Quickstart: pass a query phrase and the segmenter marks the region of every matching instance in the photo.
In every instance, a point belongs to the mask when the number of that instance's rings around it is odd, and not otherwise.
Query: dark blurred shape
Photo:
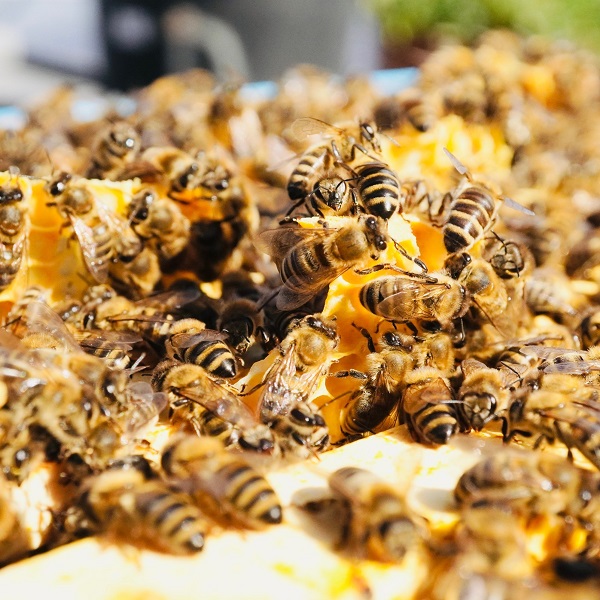
[[[161,28],[161,20],[164,13],[173,3],[166,0],[102,0],[102,30],[108,62],[104,83],[112,89],[126,90],[143,86],[165,73],[165,43]]]

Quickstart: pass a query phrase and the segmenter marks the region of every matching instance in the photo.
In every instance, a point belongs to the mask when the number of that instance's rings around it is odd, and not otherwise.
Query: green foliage
[[[394,42],[409,42],[415,38],[450,36],[469,43],[485,30],[492,28],[508,28],[523,34],[540,34],[555,38],[565,38],[600,52],[600,37],[597,32],[600,21],[600,0],[366,0],[379,17],[386,40]]]

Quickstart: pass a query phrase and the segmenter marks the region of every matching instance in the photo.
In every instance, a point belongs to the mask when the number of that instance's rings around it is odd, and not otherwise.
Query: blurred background
[[[184,70],[195,66],[209,68],[221,79],[236,77],[249,81],[276,79],[289,67],[302,62],[311,63],[340,74],[363,72],[380,68],[418,64],[432,47],[448,38],[469,41],[489,27],[506,27],[525,33],[537,33],[571,39],[598,52],[600,44],[596,31],[600,18],[600,0],[501,0],[301,0],[84,0],[0,0],[0,104],[25,103],[58,84],[66,81],[94,90],[106,88],[122,91],[145,85],[162,74]]]

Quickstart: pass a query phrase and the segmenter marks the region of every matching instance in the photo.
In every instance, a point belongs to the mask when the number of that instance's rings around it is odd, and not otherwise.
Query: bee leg
[[[353,321],[352,326],[360,332],[362,336],[366,338],[367,339],[368,347],[369,351],[372,353],[376,352],[376,349],[374,344],[373,339],[369,332],[365,328],[358,326],[357,326]]]
[[[368,379],[367,374],[354,369],[345,370],[334,373],[330,373],[329,376],[334,377],[342,378],[349,377],[353,377],[357,379],[361,379],[364,380]],[[342,396],[338,396],[336,399]]]

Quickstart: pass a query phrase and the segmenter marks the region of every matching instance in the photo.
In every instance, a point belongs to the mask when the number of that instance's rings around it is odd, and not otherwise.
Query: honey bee
[[[574,448],[578,450],[597,468],[600,464],[599,455],[600,428],[598,424],[598,416],[600,409],[597,389],[593,386],[586,385],[580,376],[559,371],[545,373],[541,379],[540,389],[514,394],[508,410],[505,439],[509,440],[517,436],[534,438],[536,447],[546,442],[551,444],[558,441],[565,445],[570,451]]]
[[[257,421],[248,407],[232,391],[213,380],[205,369],[195,364],[183,363],[173,360],[164,360],[156,366],[153,373],[152,384],[156,389],[167,394],[175,419],[180,418],[190,423],[198,435],[207,435],[220,438],[229,446],[238,446],[242,449],[262,453],[273,453],[277,450],[271,429]]]
[[[22,266],[24,256],[26,255],[29,236],[30,221],[28,216],[26,195],[18,181],[18,170],[11,167],[11,178],[0,187],[0,291],[4,290],[14,281]]]
[[[591,348],[600,344],[600,311],[598,311],[597,307],[593,307],[584,317],[578,327],[580,334],[581,343],[584,350]]]
[[[404,208],[401,202],[401,186],[396,174],[384,162],[372,162],[358,165],[354,169],[357,179],[358,194],[367,212],[386,220],[390,219],[394,213],[402,213]]]
[[[491,266],[499,277],[504,280],[513,280],[519,278],[525,279],[529,277],[535,267],[535,260],[529,248],[523,243],[510,239],[506,240],[496,237],[490,240],[485,246],[482,252],[482,256]]]
[[[479,361],[469,357],[463,361],[461,367],[464,378],[458,393],[458,408],[463,422],[466,427],[475,431],[481,431],[493,420],[502,419],[504,414],[508,410],[511,397],[506,378],[506,373],[498,369],[488,367]]]
[[[351,393],[348,402],[341,412],[340,419],[340,431],[347,437],[360,436],[367,432],[373,432],[380,425],[395,416],[400,394],[405,385],[405,377],[413,366],[413,360],[411,354],[412,346],[406,343],[405,337],[395,332],[387,332],[381,338],[381,349],[377,353],[371,339],[370,344],[371,353],[366,356],[366,373],[353,370],[349,371],[338,371],[334,376],[339,377],[352,376],[365,381],[360,387]]]
[[[387,562],[401,561],[408,553],[420,546],[424,538],[424,532],[418,520],[410,514],[404,499],[396,489],[369,471],[356,467],[344,467],[334,472],[329,478],[329,485],[334,494],[341,499],[347,511],[346,541],[354,545],[372,559]]]
[[[247,352],[251,345],[258,341],[264,346],[270,339],[265,327],[264,314],[256,300],[244,297],[234,297],[223,302],[216,324],[217,329],[227,336],[227,344],[239,358]]]
[[[279,347],[281,355],[273,364],[264,376],[263,381],[245,394],[250,394],[260,387],[265,386],[259,400],[258,411],[261,421],[271,426],[278,435],[283,451],[297,456],[305,457],[315,450],[320,451],[326,448],[329,443],[328,429],[324,419],[309,399],[325,374],[332,359],[332,355],[339,342],[334,321],[325,319],[316,315],[310,315],[295,324]]]
[[[510,206],[533,216],[533,212],[504,196],[499,196],[483,184],[475,181],[465,166],[452,154],[444,148],[454,167],[465,178],[451,194],[451,198],[447,220],[443,228],[443,238],[446,249],[450,254],[467,251],[489,231],[495,222],[501,201]]]
[[[119,260],[109,265],[109,273],[112,284],[116,289],[124,292],[134,298],[144,298],[151,294],[160,280],[161,276],[161,271],[158,256],[150,247],[145,245],[137,255],[130,260]]]
[[[542,313],[569,319],[576,317],[577,311],[573,304],[573,295],[570,291],[569,280],[564,274],[556,270],[547,268],[537,268],[525,282],[525,299],[532,312],[536,314]]]
[[[225,342],[226,336],[218,331],[205,329],[204,323],[195,319],[182,319],[174,323],[171,328],[166,342],[167,356],[181,362],[191,363],[201,366],[214,377],[229,379],[234,378],[237,374],[237,363],[235,357],[229,347]]]
[[[196,288],[188,288],[160,293],[134,302],[110,289],[96,287],[99,294],[106,292],[106,296],[99,298],[94,297],[84,298],[84,304],[74,320],[80,329],[97,329],[122,332],[131,332],[139,335],[147,341],[163,348],[165,341],[169,335],[176,320],[177,313],[183,306],[192,302],[200,297],[200,291]]]
[[[167,553],[184,555],[199,552],[204,547],[207,524],[203,515],[187,495],[175,492],[158,479],[149,479],[141,469],[135,468],[126,463],[115,463],[112,467],[88,481],[80,501],[87,517],[95,529],[115,536],[124,541],[142,543]]]
[[[400,119],[406,119],[418,132],[425,132],[433,128],[442,115],[442,109],[439,94],[430,93],[426,94],[416,88],[412,87],[398,94],[395,101],[399,107],[399,115]]]
[[[279,346],[280,356],[268,370],[260,386],[265,385],[258,408],[262,422],[271,422],[274,417],[283,413],[294,403],[308,401],[312,393],[316,388],[320,379],[324,376],[332,360],[332,355],[339,342],[334,319],[324,319],[320,315],[309,315],[296,323]]]
[[[134,161],[141,149],[141,139],[135,128],[125,121],[120,121],[110,125],[99,134],[92,147],[91,163],[86,174],[87,178],[108,179],[118,179],[124,165]]]
[[[205,512],[240,526],[255,529],[262,529],[267,526],[280,523],[282,519],[282,507],[275,492],[266,479],[253,468],[239,455],[228,452],[220,441],[214,438],[180,435],[168,443],[162,454],[161,461],[162,468],[167,474],[175,479],[175,484],[188,490]]]
[[[375,259],[387,248],[388,236],[386,222],[378,217],[360,215],[357,219],[344,216],[341,227],[311,229],[296,227],[282,227],[262,232],[260,238],[266,252],[272,256],[276,263],[283,282],[276,303],[278,310],[292,310],[302,305],[327,286],[335,279],[349,269],[358,269],[364,266],[370,258]]]
[[[329,174],[328,170],[321,177],[316,180],[310,193],[303,197],[291,207],[286,216],[290,215],[298,206],[303,205],[306,207],[309,216],[343,216],[356,212],[358,202],[356,189],[350,183],[350,179],[345,179],[334,173]]]
[[[189,242],[190,234],[190,223],[175,203],[169,199],[160,197],[152,190],[148,188],[143,188],[134,195],[128,206],[129,219],[133,230],[159,257],[166,260],[171,259],[181,253]]]
[[[376,162],[380,160],[381,149],[375,128],[372,124],[365,122],[347,127],[336,127],[318,119],[308,117],[298,119],[293,122],[291,129],[293,135],[298,139],[304,139],[307,135],[320,134],[330,138],[313,145],[302,154],[300,162],[293,171],[288,181],[287,190],[290,199],[294,201],[304,198],[309,194],[314,182],[322,177],[323,173],[327,172],[335,162],[353,167],[357,160],[357,151]]]
[[[372,313],[383,318],[402,323],[408,322],[414,319],[427,320],[436,320],[445,327],[449,326],[453,320],[463,317],[471,305],[470,296],[465,287],[453,279],[441,273],[437,273],[423,278],[408,273],[404,275],[383,276],[373,280],[366,284],[361,288],[359,296],[361,304]]]
[[[446,214],[448,207],[447,197],[438,190],[434,189],[429,181],[422,179],[404,179],[400,181],[400,191],[399,193],[400,203],[404,208],[404,212],[418,216],[423,221],[437,227],[442,227],[446,220]]]
[[[405,422],[412,438],[419,443],[430,444],[446,444],[459,430],[459,422],[454,406],[456,402],[453,390],[448,380],[438,369],[431,367],[420,367],[407,374],[405,381],[406,386],[403,392],[400,407],[401,422]]]
[[[508,506],[515,511],[528,516],[548,514],[571,518],[587,526],[588,532],[592,532],[598,520],[598,503],[595,491],[600,483],[597,473],[577,467],[564,458],[552,453],[504,447],[492,453],[478,462],[460,477],[454,491],[455,498],[460,506],[492,504]],[[597,535],[593,531],[592,538]]]
[[[108,280],[109,270],[112,262],[121,260],[130,261],[142,251],[141,241],[130,227],[126,219],[112,211],[96,200],[84,181],[75,182],[69,173],[60,172],[49,181],[46,188],[54,200],[47,205],[56,206],[59,214],[69,222],[78,241],[86,267],[94,279],[101,284]]]

